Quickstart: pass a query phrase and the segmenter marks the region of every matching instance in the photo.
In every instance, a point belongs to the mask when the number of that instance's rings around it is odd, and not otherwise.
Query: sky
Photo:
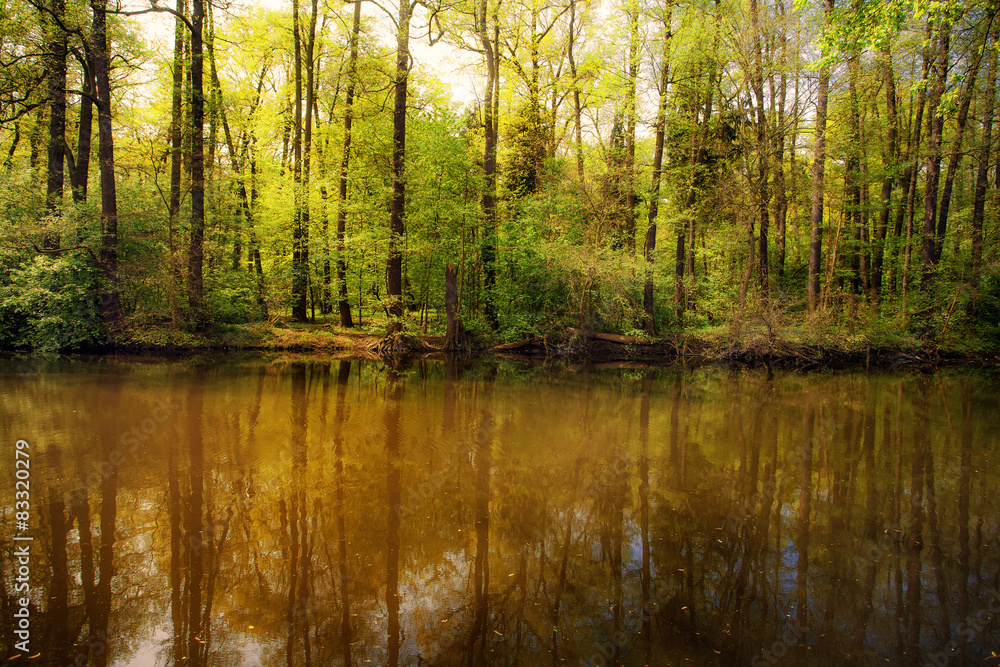
[[[421,40],[413,36],[420,34],[419,17],[415,17],[412,22],[410,47],[414,71],[435,74],[438,78],[451,86],[453,99],[460,104],[469,104],[479,99],[483,75],[475,66],[479,60],[475,55],[456,49],[443,41],[430,46],[425,35]],[[172,15],[164,13],[154,13],[134,17],[143,26],[144,31],[152,46],[165,58],[172,58],[174,22]],[[362,6],[363,15],[373,18],[378,28],[376,32],[386,45],[394,47],[396,41],[391,22],[382,10],[378,9],[373,3],[365,2]],[[260,9],[286,9],[291,12],[291,0],[261,0],[257,3],[238,0],[231,5],[230,13],[237,15],[249,15]],[[148,0],[124,0],[123,8],[132,11],[148,8],[150,4]],[[171,0],[164,0],[163,6],[175,6]],[[216,13],[217,21],[223,13]]]

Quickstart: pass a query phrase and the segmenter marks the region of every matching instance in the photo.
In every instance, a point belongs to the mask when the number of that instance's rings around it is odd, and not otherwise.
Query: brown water
[[[683,369],[574,371],[506,362],[463,369],[429,361],[396,373],[373,362],[225,361],[214,363],[98,360],[0,364],[0,420],[5,438],[0,488],[3,658],[17,655],[15,549],[30,543],[30,655],[3,664],[184,665],[921,665],[998,664],[1000,486],[997,376],[966,369],[932,374],[777,374]],[[30,529],[19,533],[15,520],[15,440],[30,443]]]

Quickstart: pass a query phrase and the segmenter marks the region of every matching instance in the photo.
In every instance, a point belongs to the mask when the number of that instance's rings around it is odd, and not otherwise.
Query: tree
[[[657,109],[655,129],[655,145],[653,159],[653,168],[649,199],[648,220],[645,238],[645,258],[647,266],[643,292],[643,304],[645,316],[644,329],[651,336],[655,336],[657,332],[654,314],[654,302],[652,269],[656,241],[664,145],[664,139],[668,99],[670,39],[672,32],[672,4],[667,7],[663,22],[662,46],[660,64],[659,103]]]
[[[110,326],[117,322],[122,316],[118,280],[118,216],[115,174],[114,142],[112,128],[110,82],[109,78],[110,60],[107,36],[107,0],[93,0],[91,4],[93,12],[93,47],[95,75],[98,100],[99,153],[101,192],[101,220],[103,229],[100,258],[101,267],[105,275],[107,286],[102,294],[102,313],[105,323]]]
[[[350,40],[350,58],[348,68],[348,86],[346,92],[344,116],[344,136],[338,188],[339,201],[338,206],[336,235],[337,241],[337,264],[338,302],[340,325],[348,328],[353,326],[349,301],[347,297],[347,272],[345,258],[345,240],[347,216],[348,190],[348,174],[350,162],[354,108],[354,100],[358,76],[358,44],[360,29],[361,5],[360,0],[355,0]]]
[[[51,5],[47,8],[51,19],[48,26],[49,35],[48,48],[50,52],[47,65],[48,71],[49,124],[47,184],[46,191],[46,204],[47,212],[51,217],[60,215],[63,202],[66,122],[67,36],[64,24],[66,9],[65,0],[51,0]],[[60,243],[60,236],[58,232],[51,232],[45,235],[43,243],[45,248],[51,250],[59,249]]]
[[[405,205],[406,183],[405,162],[406,152],[405,148],[407,107],[407,88],[409,72],[409,40],[410,22],[414,5],[408,0],[398,0],[396,63],[394,84],[391,179],[392,189],[390,204],[389,244],[386,268],[387,278],[386,288],[389,304],[388,313],[389,317],[388,334],[392,335],[402,331],[403,299],[402,252],[400,248],[405,232]]]
[[[808,309],[810,313],[815,312],[819,306],[820,284],[820,267],[822,259],[822,237],[826,150],[826,126],[830,79],[829,65],[824,62],[820,69],[815,116],[814,163],[813,168],[811,228],[807,291],[808,295]],[[824,22],[829,23],[834,7],[834,0],[824,0]]]
[[[205,310],[203,273],[205,222],[204,119],[203,48],[204,0],[192,0],[191,41],[191,61],[190,66],[191,88],[191,198],[192,202],[188,267],[188,295],[192,321],[199,327],[206,325],[207,314]]]
[[[309,221],[307,197],[303,181],[303,131],[302,54],[301,24],[299,8],[299,0],[293,0],[293,5],[294,77],[293,163],[294,183],[294,206],[292,236],[292,315],[294,319],[303,322],[307,320],[307,296],[309,273],[308,267],[309,237]]]

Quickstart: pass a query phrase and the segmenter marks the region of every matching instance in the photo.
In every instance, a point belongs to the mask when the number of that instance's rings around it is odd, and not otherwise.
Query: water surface
[[[996,664],[1000,646],[998,399],[996,376],[971,370],[905,374],[732,372],[724,369],[578,370],[503,362],[466,367],[427,361],[396,372],[377,363],[291,359],[267,362],[124,360],[0,362],[0,419],[5,434],[1,488],[4,658],[15,656],[15,441],[22,437],[31,446],[31,654],[42,654],[23,664],[162,665],[853,665]]]

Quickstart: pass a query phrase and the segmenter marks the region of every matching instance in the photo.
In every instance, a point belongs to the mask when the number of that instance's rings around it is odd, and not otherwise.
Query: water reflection
[[[999,653],[998,535],[997,388],[994,377],[969,371],[910,376],[845,374],[789,375],[698,370],[568,372],[552,368],[423,362],[400,371],[365,362],[102,362],[61,362],[34,376],[17,375],[12,364],[0,365],[0,417],[9,435],[32,443],[32,617],[31,660],[14,657],[13,520],[0,525],[4,648],[9,664],[180,665],[731,665],[981,664]],[[13,485],[0,489],[6,516],[14,509]]]

